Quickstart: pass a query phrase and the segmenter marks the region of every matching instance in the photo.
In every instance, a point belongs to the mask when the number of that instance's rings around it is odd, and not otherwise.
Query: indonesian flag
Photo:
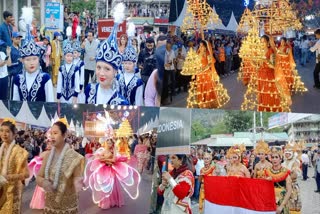
[[[205,200],[204,214],[276,214],[276,208],[274,186],[273,182],[265,180],[236,177],[228,176],[230,177],[218,176],[206,176],[204,180]]]

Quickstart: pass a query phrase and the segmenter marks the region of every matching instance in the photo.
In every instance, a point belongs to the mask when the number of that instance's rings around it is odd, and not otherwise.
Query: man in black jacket
[[[146,85],[149,78],[151,74],[156,67],[156,60],[154,55],[155,51],[155,43],[153,38],[147,38],[146,43],[146,48],[140,51],[138,58],[138,65],[140,70],[141,68],[141,78],[143,81],[145,85]]]

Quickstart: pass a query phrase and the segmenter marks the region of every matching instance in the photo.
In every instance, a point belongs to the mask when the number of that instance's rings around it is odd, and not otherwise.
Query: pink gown
[[[33,209],[44,209],[45,203],[45,193],[42,187],[39,187],[37,184],[32,198],[32,199],[30,203],[30,208]],[[36,177],[41,167],[42,163],[42,158],[39,156],[37,156],[33,158],[28,165],[29,171],[30,176],[28,180],[32,180],[31,179],[33,176]]]
[[[121,188],[123,188],[128,195],[133,199],[136,199],[139,195],[139,186],[141,179],[140,175],[137,170],[132,167],[126,163],[127,158],[122,156],[117,156],[116,161],[113,165],[107,165],[103,162],[96,156],[104,153],[105,149],[101,147],[93,154],[86,154],[87,162],[85,169],[84,181],[85,189],[90,188],[92,192],[92,196],[93,202],[103,209],[108,209],[115,206],[120,207],[124,205],[124,199]]]

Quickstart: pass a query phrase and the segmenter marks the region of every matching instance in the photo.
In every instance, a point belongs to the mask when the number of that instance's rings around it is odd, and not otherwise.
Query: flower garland
[[[13,140],[10,145],[6,153],[5,161],[1,172],[1,175],[7,175],[7,171],[9,158],[12,150],[15,145],[15,140]],[[5,143],[2,143],[0,150],[0,160],[2,159],[3,151],[4,151],[4,147]]]
[[[56,167],[56,170],[54,178],[53,188],[56,190],[58,186],[60,174],[61,172],[62,163],[66,152],[69,147],[70,146],[66,143],[60,155],[55,167]],[[51,166],[52,162],[55,152],[55,147],[53,147],[50,153],[47,164],[46,163],[45,174],[45,179],[48,180],[49,178],[49,167]]]

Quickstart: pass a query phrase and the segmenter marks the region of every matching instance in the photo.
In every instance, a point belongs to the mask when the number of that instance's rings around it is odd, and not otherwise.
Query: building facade
[[[288,126],[287,131],[290,141],[303,141],[309,145],[320,143],[320,115],[312,115],[308,117],[295,122]]]

